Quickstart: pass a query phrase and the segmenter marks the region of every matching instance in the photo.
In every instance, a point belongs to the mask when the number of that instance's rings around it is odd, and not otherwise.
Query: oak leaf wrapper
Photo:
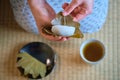
[[[18,62],[17,61],[18,67],[22,67],[24,70],[24,75],[26,75],[31,74],[33,78],[37,78],[40,74],[41,77],[45,77],[46,71],[46,65],[43,63],[39,61],[30,55],[26,52],[22,52],[24,53],[20,53],[19,52],[18,57],[21,58]]]
[[[75,27],[75,30],[74,35],[68,37],[79,38],[83,38],[83,35],[81,31],[80,30],[80,23],[76,22],[74,22],[72,17],[70,15],[66,16],[64,16],[63,17],[62,12],[59,12],[56,16],[56,18],[51,21],[51,24],[54,25],[60,25],[71,26]],[[46,26],[43,30],[47,33],[52,35],[59,36],[51,32],[53,31],[49,30],[52,29],[49,27],[49,29],[48,29]]]

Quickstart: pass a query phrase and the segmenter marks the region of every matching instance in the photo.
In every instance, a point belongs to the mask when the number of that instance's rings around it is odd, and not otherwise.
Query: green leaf
[[[32,74],[33,78],[37,78],[40,74],[41,77],[45,77],[46,71],[46,65],[43,63],[39,61],[30,55],[26,52],[22,52],[24,53],[20,53],[19,52],[18,57],[21,58],[17,63],[20,68],[21,66],[24,70],[24,75],[31,74]]]
[[[45,26],[45,28],[44,26],[42,30],[43,32],[44,33],[48,35],[58,36],[51,31],[51,27],[49,26]]]
[[[62,12],[59,12],[56,17],[56,18],[52,20],[52,25],[62,25],[71,26],[75,27],[75,31],[74,35],[73,35],[69,37],[78,38],[83,38],[83,35],[79,28],[80,28],[80,23],[76,22],[74,22],[72,17],[70,15],[66,16],[64,16],[63,17]]]

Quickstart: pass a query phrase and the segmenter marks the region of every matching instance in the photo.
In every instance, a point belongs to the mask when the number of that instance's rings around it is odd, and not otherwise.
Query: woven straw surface
[[[69,41],[63,42],[55,42],[49,41],[45,39],[38,35],[36,35],[29,33],[26,32],[22,29],[17,24],[14,19],[11,8],[10,7],[9,0],[0,0],[0,80],[28,80],[28,79],[21,76],[17,68],[16,67],[16,57],[18,52],[21,47],[30,42],[37,41],[46,43],[49,45],[56,51],[60,58],[59,68],[57,67],[53,73],[49,76],[42,80],[120,80],[120,53],[120,48],[119,50],[120,42],[119,44],[120,38],[120,33],[119,29],[120,29],[118,26],[120,25],[119,20],[120,22],[120,0],[110,0],[109,3],[109,10],[107,20],[104,26],[99,32],[92,34],[85,34],[83,39],[70,39]],[[82,61],[82,60],[79,55],[79,49],[82,42],[90,38],[94,38],[99,40],[101,41],[105,44],[106,48],[106,53],[107,55],[103,61],[99,64],[92,66],[88,65]]]

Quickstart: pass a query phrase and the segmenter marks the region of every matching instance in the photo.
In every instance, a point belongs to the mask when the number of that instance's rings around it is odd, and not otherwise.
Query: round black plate
[[[47,66],[47,68],[46,76],[51,73],[55,65],[55,55],[56,55],[53,49],[48,45],[44,43],[40,42],[32,42],[26,45],[21,49],[19,53],[26,52],[32,56],[33,57],[45,64],[47,65],[46,62],[46,61],[48,58],[51,62],[50,66]],[[18,67],[19,70],[22,74],[23,76],[24,70],[24,69],[20,67]],[[29,74],[26,76],[33,79],[32,75],[30,74]],[[42,77],[40,76],[39,76],[35,79],[39,79]],[[17,58],[17,61],[21,60],[19,59],[21,58]]]

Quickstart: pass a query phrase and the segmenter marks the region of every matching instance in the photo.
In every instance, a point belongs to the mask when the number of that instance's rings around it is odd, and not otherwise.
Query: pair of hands
[[[42,32],[42,30],[45,24],[46,26],[46,24],[49,25],[51,24],[51,20],[55,18],[56,14],[52,7],[45,1],[47,0],[28,0],[28,3],[31,9],[33,15],[36,21],[36,23],[40,32],[40,33],[44,38],[55,41],[65,41],[69,39],[69,37],[65,37],[61,36],[57,37],[50,35],[48,35]],[[63,14],[64,16],[71,15],[73,17],[73,21],[76,21],[77,22],[81,20],[86,17],[86,16],[92,12],[93,4],[93,0],[72,0],[72,2],[70,3],[64,3],[62,6],[63,10],[64,8]]]

